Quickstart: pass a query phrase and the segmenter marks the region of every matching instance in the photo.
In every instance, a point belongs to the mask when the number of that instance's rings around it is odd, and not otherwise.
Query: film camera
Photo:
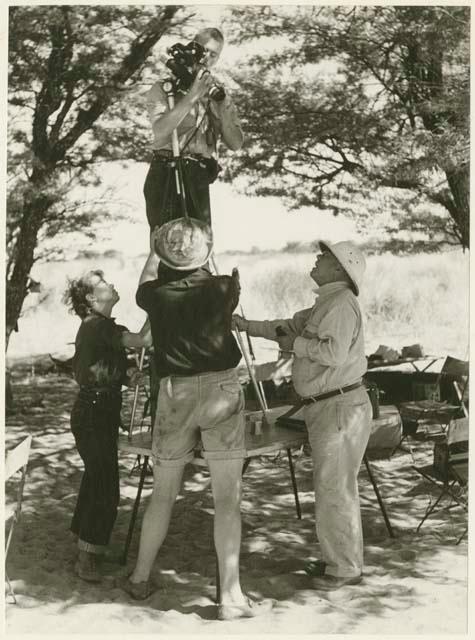
[[[166,50],[169,56],[165,63],[167,67],[173,74],[175,78],[175,90],[188,90],[193,82],[197,71],[196,66],[202,64],[206,53],[205,49],[198,41],[191,41],[185,45],[178,43]],[[209,95],[214,101],[221,102],[225,97],[225,90],[221,87],[217,85],[213,85],[209,91]]]

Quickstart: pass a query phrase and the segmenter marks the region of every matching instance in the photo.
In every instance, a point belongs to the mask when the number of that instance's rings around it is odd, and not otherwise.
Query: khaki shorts
[[[170,376],[161,380],[153,435],[152,452],[154,462],[163,466],[181,466],[192,460],[197,446],[202,443],[204,458],[219,460],[245,458],[245,440],[244,395],[235,368],[225,371],[208,373],[187,377]]]

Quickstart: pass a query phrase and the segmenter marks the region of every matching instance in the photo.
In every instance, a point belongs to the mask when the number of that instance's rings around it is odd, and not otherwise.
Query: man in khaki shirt
[[[312,450],[314,477],[316,529],[322,556],[321,560],[309,564],[306,570],[314,579],[315,588],[329,590],[360,582],[363,568],[363,543],[357,477],[370,434],[372,413],[370,401],[362,381],[367,365],[365,354],[362,314],[357,299],[365,268],[365,259],[360,250],[351,242],[341,242],[334,244],[320,243],[321,251],[309,275],[319,287],[314,307],[297,312],[292,319],[268,321],[249,321],[234,315],[235,328],[248,331],[251,336],[258,336],[277,341],[283,350],[292,350],[294,354],[292,376],[295,389],[302,399],[305,420]]]

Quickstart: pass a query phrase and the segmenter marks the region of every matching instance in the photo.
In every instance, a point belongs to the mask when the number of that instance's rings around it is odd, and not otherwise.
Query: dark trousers
[[[156,226],[161,226],[167,222],[184,216],[181,199],[178,195],[176,186],[175,169],[167,158],[154,158],[151,163],[144,185],[144,194],[146,202],[146,214],[151,230]],[[211,219],[209,185],[210,181],[209,170],[206,163],[198,160],[183,158],[182,167],[186,207],[188,215],[211,225]]]
[[[85,395],[80,392],[71,413],[71,427],[79,453],[84,463],[84,470],[76,506],[71,523],[71,531],[84,541],[96,545],[107,545],[109,541],[115,521],[120,497],[117,442],[120,419],[121,398],[119,393],[109,397]]]
[[[146,204],[146,213],[148,222],[151,229],[157,226],[161,226],[170,221],[184,216],[181,196],[177,194],[176,175],[176,170],[169,159],[156,157],[151,162],[144,185],[144,193]],[[189,216],[205,222],[211,226],[211,218],[209,184],[216,179],[219,169],[217,164],[213,159],[201,160],[183,158],[181,162],[186,207],[186,211]],[[153,428],[157,404],[159,381],[152,370],[150,408],[152,428]],[[161,262],[158,268],[158,274],[164,268]]]

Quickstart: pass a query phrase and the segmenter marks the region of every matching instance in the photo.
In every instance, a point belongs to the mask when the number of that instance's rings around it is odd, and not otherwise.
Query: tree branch
[[[161,16],[150,22],[146,31],[134,40],[131,45],[129,54],[123,60],[118,70],[112,76],[108,83],[113,89],[98,88],[96,98],[87,110],[79,110],[76,122],[64,137],[59,140],[55,150],[55,157],[58,161],[63,158],[67,150],[72,147],[81,135],[89,129],[110,104],[114,97],[114,90],[118,90],[142,65],[151,49],[166,31],[178,7],[173,5],[166,5],[161,11]]]
[[[51,153],[52,149],[47,130],[49,116],[59,108],[61,103],[61,96],[60,89],[65,68],[72,56],[71,43],[65,40],[65,31],[67,27],[69,8],[63,5],[60,9],[63,20],[63,24],[52,23],[50,27],[51,49],[48,60],[46,77],[37,96],[35,112],[33,123],[33,150],[37,158],[47,163],[51,160]]]

